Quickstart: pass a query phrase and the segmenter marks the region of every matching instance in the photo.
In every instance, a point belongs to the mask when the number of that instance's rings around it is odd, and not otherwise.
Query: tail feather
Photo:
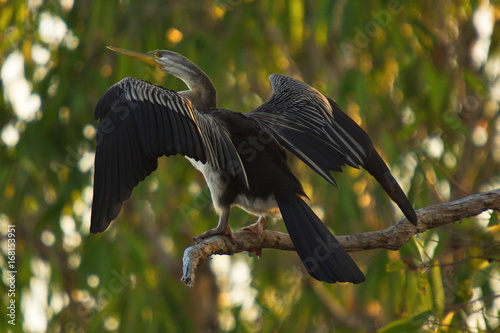
[[[417,217],[413,207],[405,194],[383,160],[375,149],[373,149],[370,156],[364,164],[364,168],[379,182],[390,197],[400,208],[410,222],[415,225],[417,224]]]
[[[305,202],[301,198],[297,197],[291,201],[278,199],[278,204],[284,221],[290,236],[298,254],[309,274],[317,280],[331,283],[340,282],[362,283],[366,278],[353,260],[341,246],[333,235]]]

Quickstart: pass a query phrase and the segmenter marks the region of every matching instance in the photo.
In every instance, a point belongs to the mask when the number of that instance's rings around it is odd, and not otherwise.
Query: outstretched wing
[[[329,182],[335,185],[335,182],[329,171],[342,171],[341,166],[346,165],[354,167],[363,166],[366,159],[373,149],[372,143],[367,134],[332,101],[307,84],[287,76],[276,74],[272,74],[270,80],[274,93],[268,101],[256,109],[247,114],[255,119],[271,133],[275,136],[279,143],[298,157]]]
[[[194,109],[190,101],[174,92],[134,78],[125,78],[110,88],[96,105],[95,118],[99,120],[97,135],[97,146],[95,155],[94,190],[90,231],[94,233],[104,231],[112,220],[116,218],[124,201],[129,198],[134,187],[157,168],[157,157],[180,154],[211,165],[218,170],[225,170],[230,174],[241,178],[246,183],[246,175],[238,153],[232,143],[226,128],[218,123],[217,119],[207,114],[201,113]],[[226,169],[226,166],[237,166]]]
[[[390,172],[387,166],[373,146],[371,141],[366,132],[341,110],[336,103],[305,83],[287,76],[276,74],[272,74],[270,79],[273,90],[273,94],[267,102],[246,115],[257,120],[259,124],[275,137],[280,144],[299,158],[329,182],[336,185],[330,171],[342,171],[341,167],[345,165],[364,168],[377,179],[389,195],[400,207],[410,221],[416,223],[416,215],[406,196]]]

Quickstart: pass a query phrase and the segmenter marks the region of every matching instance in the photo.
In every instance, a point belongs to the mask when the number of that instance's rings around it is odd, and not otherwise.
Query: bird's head
[[[179,63],[190,62],[187,58],[175,52],[167,50],[155,50],[145,53],[129,50],[119,48],[111,46],[107,46],[107,48],[118,53],[132,57],[140,60],[148,64],[159,68],[165,71],[170,73],[172,68],[173,69],[178,66]]]
[[[172,51],[164,50],[155,50],[144,53],[108,46],[108,49],[140,60],[148,64],[159,68],[166,72],[179,78],[188,86],[189,90],[178,92],[182,95],[187,98],[200,110],[210,108],[216,106],[216,91],[210,79],[201,69],[188,59],[180,54]]]

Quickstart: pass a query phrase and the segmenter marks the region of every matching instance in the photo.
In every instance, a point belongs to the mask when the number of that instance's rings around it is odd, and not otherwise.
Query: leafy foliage
[[[88,235],[95,128],[92,109],[108,87],[125,76],[133,76],[182,91],[183,83],[143,64],[107,51],[106,44],[135,50],[170,49],[184,54],[204,69],[218,87],[220,107],[246,112],[270,96],[269,73],[282,73],[300,78],[336,100],[343,109],[366,129],[417,208],[497,187],[500,183],[499,50],[500,32],[498,3],[485,1],[372,1],[363,3],[338,0],[305,1],[295,0],[265,1],[235,0],[171,1],[47,1],[0,1],[0,54],[2,80],[0,106],[0,261],[3,273],[2,290],[8,289],[6,227],[16,225],[16,326],[1,318],[0,331],[15,332],[135,332],[237,331],[290,332],[321,331],[349,332],[480,331],[499,329],[500,286],[499,279],[500,242],[497,213],[491,213],[420,235],[398,252],[370,251],[352,254],[368,277],[362,285],[327,285],[314,282],[305,274],[295,254],[266,250],[261,260],[238,255],[233,258],[215,258],[198,276],[194,289],[180,283],[182,250],[192,243],[192,237],[214,226],[216,219],[204,182],[182,157],[161,159],[159,170],[139,185],[110,229],[101,235]],[[401,216],[378,185],[363,172],[351,169],[335,176],[340,188],[334,189],[296,160],[293,165],[323,220],[340,235],[384,228]],[[233,229],[253,222],[254,218],[234,208],[231,216]],[[2,291],[1,302],[4,310],[11,298]],[[269,226],[284,231],[281,221]]]

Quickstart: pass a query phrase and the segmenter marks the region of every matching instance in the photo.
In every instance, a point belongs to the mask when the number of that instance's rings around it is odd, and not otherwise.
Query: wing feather
[[[227,170],[231,175],[246,179],[246,174],[238,154],[224,125],[219,122],[209,113],[201,113],[195,110],[190,101],[175,92],[156,86],[144,81],[132,78],[125,78],[110,88],[97,104],[94,117],[99,120],[94,175],[94,197],[92,205],[91,228],[92,233],[104,231],[112,220],[116,218],[123,202],[129,198],[134,187],[157,168],[157,159],[162,156],[180,154],[205,163],[209,163],[219,170],[224,170],[227,165],[238,165],[237,171]]]
[[[280,144],[298,157],[329,182],[335,186],[335,182],[329,171],[341,171],[344,164],[353,167],[363,167],[379,182],[388,194],[412,223],[416,224],[417,218],[413,208],[405,194],[376,150],[366,132],[341,110],[336,103],[305,83],[283,75],[273,74],[270,78],[274,93],[268,101],[247,115],[256,119],[258,123],[271,133]]]
[[[367,135],[355,122],[342,112],[338,106],[315,89],[300,81],[284,75],[272,74],[270,78],[274,93],[268,101],[248,114],[256,119],[287,149],[298,157],[329,182],[335,185],[335,182],[329,171],[341,171],[344,164],[354,167],[363,166],[365,161],[373,149],[371,141]]]

